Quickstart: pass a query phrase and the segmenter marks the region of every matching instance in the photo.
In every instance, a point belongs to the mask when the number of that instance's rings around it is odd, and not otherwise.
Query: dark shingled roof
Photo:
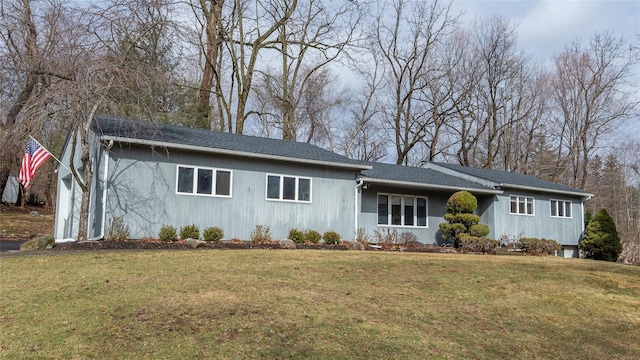
[[[255,154],[284,158],[294,161],[330,163],[346,165],[358,169],[365,169],[369,167],[365,162],[354,160],[310,144],[298,142],[212,131],[157,123],[149,121],[139,121],[102,115],[96,115],[93,128],[98,135],[122,138],[122,142],[128,139],[133,143],[140,142],[150,142],[161,143],[168,147],[173,143],[178,147],[191,146],[209,149],[243,153],[248,156]]]
[[[462,173],[493,182],[502,185],[502,187],[516,187],[520,186],[536,188],[543,190],[548,189],[563,192],[578,193],[588,195],[586,192],[566,186],[523,174],[498,170],[475,168],[456,164],[438,163],[434,163],[432,164]]]
[[[383,163],[377,163],[369,162],[373,169],[361,171],[365,177],[383,180],[406,182],[429,185],[434,185],[440,187],[448,187],[452,189],[474,189],[487,191],[493,189],[461,178],[445,174],[441,172],[431,169]]]
[[[93,129],[99,136],[115,138],[119,141],[126,142],[148,144],[170,147],[217,152],[223,152],[240,155],[343,167],[362,170],[363,177],[383,181],[410,183],[427,186],[484,191],[493,191],[494,189],[453,175],[449,175],[434,169],[353,160],[313,145],[299,142],[211,131],[145,121],[139,121],[102,115],[97,115],[93,124]],[[502,171],[467,167],[453,164],[433,163],[435,165],[502,185],[504,187],[519,186],[583,194],[588,194],[566,186],[521,174]]]

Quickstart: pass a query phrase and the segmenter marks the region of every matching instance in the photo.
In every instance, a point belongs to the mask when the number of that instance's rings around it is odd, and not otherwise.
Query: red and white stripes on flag
[[[30,137],[24,154],[19,176],[19,182],[23,185],[25,189],[29,188],[37,170],[48,158],[52,156],[48,151],[32,138]]]

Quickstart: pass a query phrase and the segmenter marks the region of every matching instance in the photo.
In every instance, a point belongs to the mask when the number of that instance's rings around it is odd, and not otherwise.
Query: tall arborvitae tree
[[[615,261],[617,260],[622,248],[616,227],[613,220],[606,210],[600,209],[593,217],[590,221],[584,233],[584,236],[578,248],[584,252],[585,256],[596,260]]]

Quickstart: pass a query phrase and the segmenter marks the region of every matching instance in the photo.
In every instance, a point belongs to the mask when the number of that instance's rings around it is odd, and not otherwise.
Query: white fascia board
[[[430,184],[410,182],[405,181],[389,180],[373,178],[366,177],[362,177],[358,178],[366,182],[371,183],[388,185],[406,187],[413,187],[429,189],[440,190],[447,190],[462,191],[462,190],[478,194],[501,194],[504,192],[500,190],[488,189],[482,189],[451,186]]]
[[[181,150],[196,151],[210,153],[265,159],[282,161],[297,162],[307,164],[327,166],[349,169],[368,170],[373,166],[365,165],[361,165],[315,160],[290,157],[274,155],[223,149],[198,146],[149,140],[136,139],[107,135],[102,135],[101,140],[112,140],[117,142],[143,145],[177,149]]]
[[[509,184],[500,184],[501,189],[502,188],[515,189],[520,190],[540,192],[566,195],[584,197],[582,198],[588,199],[594,196],[593,194],[584,192],[559,190],[546,188],[533,187],[529,186]]]

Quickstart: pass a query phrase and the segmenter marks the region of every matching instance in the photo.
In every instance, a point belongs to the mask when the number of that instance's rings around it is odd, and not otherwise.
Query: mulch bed
[[[166,242],[150,239],[142,239],[140,240],[114,241],[110,240],[77,242],[57,244],[53,247],[52,251],[76,250],[185,250],[194,249],[184,241]],[[219,242],[205,242],[197,247],[196,250],[205,249],[282,249],[280,243],[276,241],[265,243],[253,243],[246,241],[221,241]],[[431,245],[404,247],[400,245],[395,245],[391,244],[387,246],[366,246],[364,250],[377,251],[395,251],[418,252],[450,252],[454,249]],[[296,249],[337,250],[348,250],[349,247],[346,243],[333,245],[320,243],[322,244],[296,244]]]

